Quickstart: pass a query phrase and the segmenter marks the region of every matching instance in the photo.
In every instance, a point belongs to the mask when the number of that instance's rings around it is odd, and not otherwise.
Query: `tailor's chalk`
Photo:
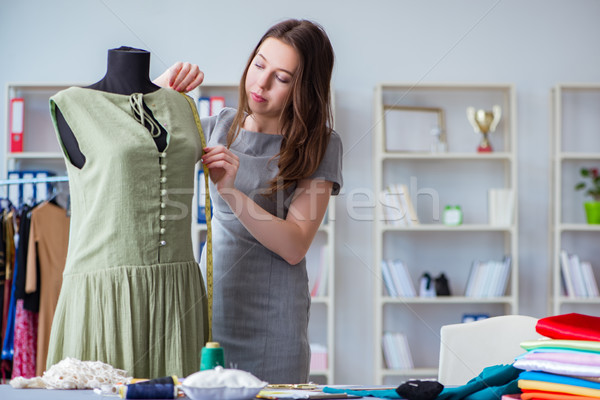
[[[200,370],[206,370],[213,369],[217,366],[221,366],[224,367],[224,350],[220,346],[218,342],[207,342],[205,347],[202,348],[201,353],[201,357]]]

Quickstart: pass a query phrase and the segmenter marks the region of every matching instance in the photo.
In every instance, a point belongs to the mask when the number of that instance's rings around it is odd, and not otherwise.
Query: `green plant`
[[[575,190],[585,190],[585,194],[590,196],[596,201],[600,201],[600,179],[599,172],[598,168],[584,168],[586,167],[580,169],[580,174],[585,180],[576,184],[575,186]]]

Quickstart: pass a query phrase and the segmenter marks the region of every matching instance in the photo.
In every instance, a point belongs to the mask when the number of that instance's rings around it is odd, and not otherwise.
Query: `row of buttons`
[[[160,221],[160,231],[161,238],[159,242],[159,246],[164,246],[167,244],[166,240],[162,239],[162,234],[163,236],[166,230],[164,226],[164,221],[166,220],[166,216],[162,212],[166,207],[167,192],[166,185],[167,180],[166,173],[167,166],[166,159],[166,152],[162,152],[159,154],[160,172],[161,176],[159,181],[160,183],[160,191],[161,201],[160,205],[161,209],[161,213],[159,217]]]

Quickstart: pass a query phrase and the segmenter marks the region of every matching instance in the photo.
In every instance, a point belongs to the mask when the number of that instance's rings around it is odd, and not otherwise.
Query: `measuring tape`
[[[207,165],[202,164],[205,180],[205,207],[207,230],[207,237],[206,244],[207,248],[206,259],[206,280],[208,300],[208,342],[212,342],[212,312],[213,290],[213,270],[212,247],[211,209],[209,189],[209,173]],[[199,134],[201,140],[202,148],[206,148],[206,142],[197,109],[192,98],[191,98],[183,93],[181,93],[188,102],[192,110]]]

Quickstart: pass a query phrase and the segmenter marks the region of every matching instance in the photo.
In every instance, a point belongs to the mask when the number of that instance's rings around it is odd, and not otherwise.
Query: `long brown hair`
[[[294,48],[298,53],[300,61],[292,82],[292,89],[280,116],[283,137],[278,162],[279,171],[277,176],[269,182],[268,194],[285,189],[299,180],[310,176],[316,171],[324,156],[330,138],[333,125],[331,102],[330,84],[334,60],[333,48],[323,28],[312,21],[290,19],[281,22],[271,27],[263,36],[250,56],[240,82],[238,110],[227,136],[227,147],[232,145],[239,133],[245,117],[251,113],[248,103],[245,83],[248,70],[262,43],[268,38],[278,39]]]

